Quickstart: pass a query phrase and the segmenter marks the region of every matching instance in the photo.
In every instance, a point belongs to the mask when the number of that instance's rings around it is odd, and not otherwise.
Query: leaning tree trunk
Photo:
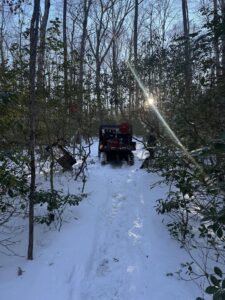
[[[40,9],[40,0],[34,0],[34,6],[33,13],[31,21],[30,30],[30,65],[29,63],[30,70],[29,74],[30,88],[30,97],[29,110],[30,132],[29,146],[30,160],[31,180],[30,184],[29,205],[29,238],[27,258],[32,261],[33,257],[33,242],[34,220],[34,208],[35,188],[35,184],[36,180],[35,173],[36,170],[35,165],[35,138],[36,124],[35,120],[36,104],[36,87],[35,89],[36,81],[36,64],[37,54],[38,32],[39,21]]]

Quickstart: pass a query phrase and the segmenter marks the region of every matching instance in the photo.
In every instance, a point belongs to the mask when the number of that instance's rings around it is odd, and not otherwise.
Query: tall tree
[[[5,64],[4,49],[3,45],[4,37],[4,25],[5,21],[4,12],[4,5],[2,0],[2,4],[1,2],[0,6],[1,22],[0,27],[0,59],[1,59],[0,63],[3,70],[5,69]]]
[[[83,15],[82,30],[82,34],[80,47],[79,60],[79,79],[78,77],[79,83],[79,91],[78,96],[79,94],[80,99],[78,99],[79,103],[78,103],[80,110],[82,109],[83,101],[83,89],[84,69],[84,63],[86,46],[87,38],[87,30],[88,20],[90,9],[92,2],[92,0],[84,0],[83,3]]]
[[[139,0],[135,0],[134,13],[134,25],[133,40],[134,56],[134,64],[135,68],[137,67],[137,63],[138,47],[138,21],[139,11],[138,13],[139,9]]]
[[[44,87],[44,66],[45,60],[46,32],[49,15],[50,5],[50,0],[45,0],[45,5],[43,19],[42,17],[40,28],[40,41],[38,57],[38,65],[37,82],[40,88],[43,89]]]
[[[118,51],[116,35],[115,31],[115,27],[113,24],[113,30],[112,28],[113,35],[112,52],[112,72],[113,90],[113,100],[115,105],[116,111],[117,113],[118,103],[119,105],[118,92]],[[112,19],[115,20],[115,17]]]
[[[103,121],[103,107],[101,91],[101,68],[110,49],[113,43],[114,39],[116,39],[122,27],[124,21],[126,17],[133,8],[132,0],[130,0],[125,3],[121,0],[120,1],[116,0],[98,0],[99,8],[95,7],[93,18],[94,25],[95,31],[90,33],[88,37],[91,51],[94,57],[95,61],[95,75],[96,93],[97,103],[100,123]],[[113,20],[114,25],[111,22],[112,10],[115,5],[118,5],[119,9],[114,21]],[[93,33],[94,37],[90,35]],[[114,26],[114,30],[112,27]]]
[[[133,40],[134,58],[134,64],[136,70],[138,65],[137,61],[138,57],[138,26],[139,8],[139,0],[135,0],[134,7],[134,13],[133,36]],[[137,109],[139,105],[138,101],[138,85],[136,82],[135,87],[135,105]]]
[[[182,4],[183,22],[183,30],[185,42],[185,82],[186,96],[185,94],[186,102],[190,97],[190,93],[191,75],[191,70],[190,51],[190,35],[189,37],[190,32],[189,21],[189,16],[188,5],[187,0],[182,0]]]
[[[223,74],[225,77],[225,28],[224,30],[225,26],[225,0],[221,0],[222,17],[223,30],[222,39],[222,62]]]
[[[92,40],[89,34],[89,41],[90,47],[95,59],[95,83],[98,111],[100,123],[103,119],[102,101],[101,96],[101,66],[103,62],[106,55],[111,47],[111,43],[107,43],[107,38],[106,40],[107,32],[109,28],[109,22],[110,18],[109,11],[112,5],[111,0],[103,1],[105,0],[98,0],[99,7],[95,11],[94,15],[95,31],[95,40]]]
[[[214,10],[214,24],[215,28],[214,33],[214,40],[215,58],[215,62],[216,74],[217,80],[220,75],[220,58],[219,41],[219,36],[217,31],[216,28],[219,21],[218,8],[218,0],[213,0]]]
[[[33,258],[33,242],[34,220],[34,205],[36,176],[35,175],[36,171],[35,164],[35,145],[36,123],[35,117],[36,115],[36,66],[37,56],[38,34],[39,28],[40,6],[40,0],[34,0],[34,5],[32,17],[30,27],[30,52],[29,71],[30,93],[29,113],[30,129],[29,149],[30,157],[31,183],[30,181],[29,209],[29,234],[28,251],[27,258],[31,261]]]
[[[121,45],[121,39],[124,39],[121,36],[124,30],[124,24],[126,16],[134,9],[134,5],[133,5],[132,1],[127,1],[125,5],[123,1],[118,1],[117,4],[112,7],[111,14],[111,21],[112,43],[112,65],[111,69],[112,73],[112,102],[116,111],[118,114],[118,110],[119,104],[122,104],[120,100],[119,99],[119,86],[118,73],[119,55],[120,51],[119,46],[120,45],[124,48],[123,44]]]
[[[64,62],[64,99],[66,107],[67,110],[68,102],[68,58],[67,41],[67,3],[68,5],[67,0],[63,0],[63,44]]]

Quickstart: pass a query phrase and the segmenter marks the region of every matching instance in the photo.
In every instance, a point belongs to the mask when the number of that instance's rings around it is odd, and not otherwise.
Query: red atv
[[[134,156],[132,151],[136,150],[136,143],[132,141],[132,126],[127,123],[123,123],[119,125],[101,125],[99,132],[99,142],[98,155],[100,159],[102,153],[104,157],[104,162],[119,161],[126,160],[128,164],[133,165],[134,163]]]

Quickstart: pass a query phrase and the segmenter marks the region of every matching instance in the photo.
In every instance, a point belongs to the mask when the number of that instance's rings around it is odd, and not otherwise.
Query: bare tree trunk
[[[117,76],[118,72],[117,59],[117,49],[116,38],[113,39],[112,50],[112,70],[113,88],[113,95],[114,105],[115,103],[116,115],[118,112],[118,106],[119,102],[118,95],[118,80]]]
[[[29,148],[30,158],[31,180],[30,184],[29,207],[29,236],[28,251],[27,258],[32,261],[33,257],[33,242],[34,220],[34,204],[35,192],[36,188],[35,186],[36,180],[36,176],[35,171],[36,173],[35,162],[35,141],[36,123],[35,119],[36,105],[36,87],[35,89],[36,81],[36,66],[37,54],[38,32],[39,21],[40,9],[40,0],[34,0],[34,6],[33,13],[31,21],[30,30],[30,72],[29,76],[30,84],[30,99],[29,112],[30,116],[29,120],[30,122],[30,131]]]
[[[5,68],[5,64],[4,51],[3,47],[4,31],[4,10],[3,1],[2,4],[0,8],[1,17],[0,38],[0,52],[1,62],[1,66],[4,71]]]
[[[104,104],[101,97],[101,71],[102,65],[108,53],[112,46],[114,38],[118,35],[122,27],[123,23],[125,19],[128,14],[132,9],[131,1],[123,2],[125,1],[107,0],[108,1],[99,0],[99,9],[96,9],[94,13],[95,15],[95,22],[93,26],[95,29],[95,33],[94,37],[89,35],[88,38],[91,52],[92,52],[95,59],[95,63],[96,67],[95,74],[96,78],[95,79],[96,94],[98,110],[100,122],[104,121],[103,120],[103,114]],[[112,16],[111,12],[115,4],[121,4],[120,9],[115,16],[117,19],[112,21],[115,22],[115,28],[113,35],[109,38],[109,29],[111,24]],[[121,16],[121,18],[117,17]]]
[[[148,17],[149,21],[149,33],[150,45],[153,45],[153,28],[152,30],[153,26],[153,10],[151,7],[150,13]],[[149,91],[154,89],[153,84],[152,75],[153,77],[152,73],[154,72],[154,68],[153,70],[149,71],[148,78],[148,87]],[[153,55],[153,46],[152,46],[150,47],[149,48],[149,57]]]
[[[224,33],[221,38],[222,38],[222,64],[223,72],[223,76],[225,76],[225,33]],[[225,26],[225,0],[221,0],[222,16],[222,21],[224,26],[223,27]]]
[[[38,66],[37,79],[38,87],[42,89],[43,91],[44,87],[44,69],[45,55],[46,37],[46,32],[49,14],[50,6],[50,0],[45,0],[45,8],[43,17],[41,22],[40,29],[40,42],[38,60]]]
[[[134,106],[133,95],[133,87],[135,83],[134,84],[134,79],[132,78],[128,85],[129,93],[128,99],[129,103],[129,120],[133,121],[132,120]],[[132,50],[133,42],[131,37],[129,45],[129,55],[128,53],[129,61],[130,61],[132,57]]]
[[[96,61],[96,70],[95,74],[96,78],[95,84],[96,82],[96,92],[97,104],[99,116],[99,120],[101,124],[103,121],[103,110],[101,96],[101,89],[100,85],[101,79],[101,64],[99,60],[97,58]]]
[[[23,54],[22,47],[23,31],[23,27],[25,22],[24,21],[25,16],[20,12],[19,15],[19,46],[18,52],[19,54],[19,66],[21,69],[22,71],[23,65]],[[19,82],[20,86],[24,86],[25,85],[24,80],[23,72],[21,72],[19,76]]]
[[[46,41],[46,33],[50,7],[50,0],[45,0],[45,4],[44,13],[43,17],[40,23],[40,30],[39,34],[40,38],[40,42],[38,51],[37,62],[37,96],[38,108],[36,112],[36,113],[38,117],[38,120],[41,115],[46,115],[46,111],[47,109],[45,103],[46,105],[45,99],[47,94],[46,91],[46,86],[45,88],[46,83],[44,71],[45,69],[45,61]]]
[[[134,17],[134,35],[133,40],[134,56],[134,65],[136,69],[137,63],[137,51],[138,35],[138,12],[139,4],[138,0],[135,0]]]
[[[189,100],[190,96],[191,74],[191,70],[190,51],[190,40],[189,36],[190,32],[189,28],[189,24],[188,7],[187,0],[182,0],[182,4],[183,20],[183,25],[185,41],[185,77],[186,95],[186,100]]]
[[[135,69],[137,69],[137,65],[138,47],[138,21],[139,11],[138,13],[139,5],[139,0],[135,0],[134,15],[134,23],[133,40],[134,58],[134,65]],[[139,84],[135,83],[135,108],[137,109],[139,107],[138,98],[138,85]]]
[[[115,25],[116,20],[115,11],[114,7],[112,7],[112,33],[113,35],[112,40],[113,38],[112,47],[112,74],[113,92],[112,90],[113,99],[115,107],[116,115],[118,114],[118,107],[119,103],[118,94],[118,68],[117,61],[118,57],[117,52],[118,54],[117,43],[116,24]]]
[[[108,9],[107,5],[104,9],[104,4],[102,0],[100,0],[101,10],[101,12],[98,26],[96,28],[96,47],[94,51],[92,44],[90,43],[91,48],[93,53],[95,57],[95,62],[96,66],[95,77],[96,96],[100,124],[101,123],[103,122],[103,112],[101,96],[101,88],[100,84],[101,80],[101,64],[103,60],[102,61],[100,50],[101,41],[102,33],[102,29],[104,32],[104,28],[103,19],[105,14],[108,10]],[[108,27],[108,22],[104,25]]]
[[[215,59],[216,77],[218,81],[218,79],[220,75],[220,58],[219,43],[219,39],[218,34],[215,29],[214,36],[214,41]],[[215,27],[217,23],[218,25],[218,17],[219,19],[218,12],[218,0],[213,0],[214,8],[214,21]]]
[[[79,94],[78,92],[79,97],[78,102],[79,100],[78,106],[79,104],[80,114],[82,109],[83,103],[83,88],[84,68],[84,62],[86,45],[87,37],[87,30],[88,18],[90,9],[92,2],[92,0],[84,0],[83,13],[82,33],[81,45],[80,46],[79,65]]]
[[[182,0],[182,6],[183,20],[183,24],[184,34],[185,38],[188,38],[189,36],[189,22],[188,9],[187,0]]]
[[[64,0],[63,3],[63,37],[64,61],[64,97],[66,108],[67,110],[68,106],[68,59],[67,42],[67,0]]]

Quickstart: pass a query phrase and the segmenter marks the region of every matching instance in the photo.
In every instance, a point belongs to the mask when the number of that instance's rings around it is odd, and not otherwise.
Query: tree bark
[[[222,40],[222,60],[223,76],[225,76],[225,33],[223,33],[221,38]],[[223,27],[224,29],[225,25],[225,0],[221,0],[222,17]]]
[[[38,60],[38,65],[37,80],[38,86],[43,92],[44,88],[44,69],[45,55],[46,37],[46,32],[49,15],[50,5],[50,0],[45,0],[45,8],[43,17],[41,22],[40,29],[40,42]]]
[[[113,36],[112,49],[112,74],[113,92],[112,90],[113,96],[113,101],[115,106],[116,114],[118,113],[118,106],[119,102],[118,95],[118,68],[117,61],[118,57],[117,52],[118,54],[117,43],[117,39],[116,28],[115,19],[116,21],[115,10],[113,6],[112,11],[112,32]]]
[[[218,79],[220,75],[220,58],[219,41],[219,37],[215,27],[214,38],[214,42],[215,60],[216,77],[218,81]],[[219,20],[218,11],[218,0],[213,0],[214,8],[214,22],[215,26],[217,25]]]
[[[113,98],[115,106],[116,112],[118,112],[118,106],[119,102],[118,95],[118,75],[117,56],[117,49],[116,38],[113,39],[112,50],[112,70],[113,88]]]
[[[64,97],[66,108],[67,110],[68,106],[68,59],[67,42],[67,0],[64,0],[63,5],[63,41],[64,65]]]
[[[139,0],[135,0],[134,15],[134,23],[133,40],[134,58],[134,66],[137,71],[137,65],[138,65],[137,61],[138,57],[138,27],[139,5]],[[138,85],[139,84],[135,83],[135,107],[137,110],[139,106],[138,91]]]
[[[186,101],[189,100],[190,96],[191,75],[191,70],[190,51],[190,40],[189,36],[190,32],[189,26],[189,22],[188,7],[187,0],[182,0],[182,4],[183,22],[183,26],[185,42],[185,84],[186,94],[185,92]]]
[[[133,40],[134,56],[134,65],[136,69],[137,66],[137,52],[138,36],[138,13],[139,3],[138,1],[140,0],[135,0],[134,17],[134,35]]]
[[[1,19],[0,36],[0,49],[1,65],[3,71],[5,69],[5,65],[4,50],[3,46],[4,34],[4,8],[3,3],[1,7],[0,6]]]
[[[87,37],[87,32],[88,18],[90,9],[92,2],[92,0],[84,0],[83,13],[82,33],[81,43],[80,47],[79,62],[79,91],[78,96],[79,94],[78,104],[80,112],[80,114],[82,109],[83,103],[83,89],[84,69],[84,62],[86,45]]]
[[[36,107],[36,66],[37,54],[38,32],[39,21],[40,9],[40,0],[34,0],[34,6],[33,13],[31,21],[30,30],[30,60],[29,67],[30,95],[29,111],[30,131],[29,148],[30,158],[31,180],[30,184],[29,205],[29,237],[27,259],[32,260],[33,258],[33,245],[34,223],[34,205],[36,177],[35,158],[35,139],[36,123],[35,119]]]
[[[101,96],[101,89],[100,85],[101,79],[101,64],[99,60],[96,60],[96,70],[95,74],[96,78],[95,82],[96,84],[96,93],[97,103],[99,118],[100,123],[104,122],[103,121],[103,110]]]

